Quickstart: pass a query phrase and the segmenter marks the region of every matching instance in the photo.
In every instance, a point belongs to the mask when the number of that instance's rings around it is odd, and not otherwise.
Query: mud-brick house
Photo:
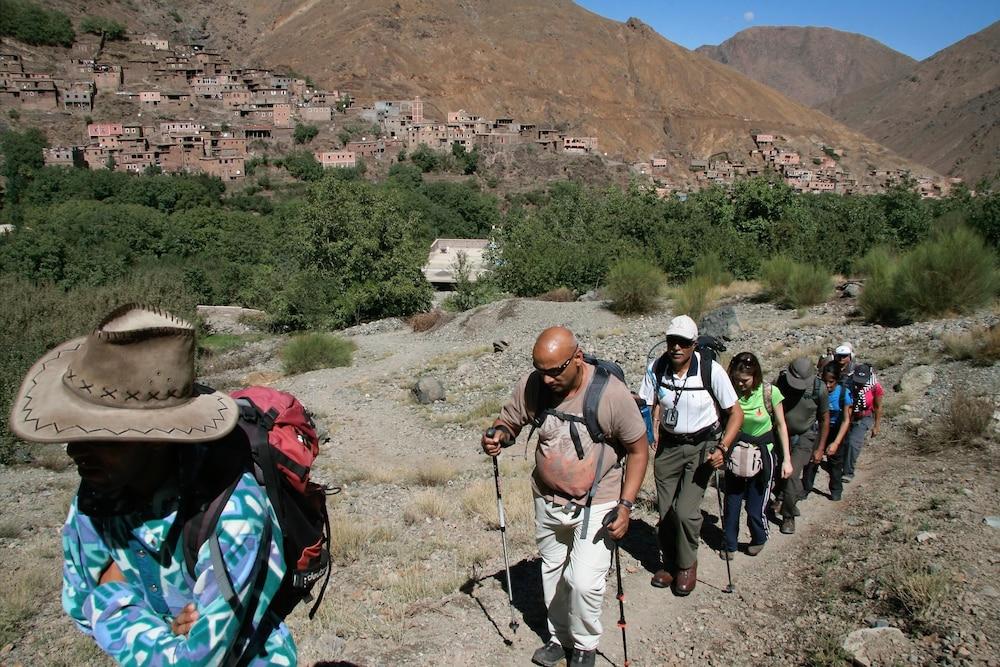
[[[272,121],[275,127],[283,128],[288,127],[292,127],[292,105],[289,103],[275,103],[272,108]]]
[[[190,93],[182,92],[148,91],[140,91],[140,102],[143,108],[147,110],[151,110],[156,109],[171,112],[178,112],[190,110],[195,106],[192,97]]]
[[[154,152],[150,151],[133,151],[121,150],[116,157],[116,170],[134,173],[142,173],[149,167],[156,165],[156,156]]]
[[[220,157],[245,156],[248,154],[246,137],[238,136],[234,136],[228,133],[217,136],[212,136],[209,141],[209,145],[208,149],[212,155]]]
[[[23,72],[23,64],[19,55],[7,53],[0,53],[0,72]]]
[[[159,61],[154,58],[148,57],[139,56],[129,58],[122,63],[123,83],[133,86],[150,77],[152,74],[160,65]]]
[[[169,50],[169,40],[160,38],[153,34],[148,34],[139,37],[138,42],[143,45],[150,47],[155,50],[165,51]]]
[[[59,109],[59,94],[54,81],[42,79],[18,78],[16,79],[7,79],[6,84],[0,91],[0,104],[30,110],[47,111]]]
[[[535,143],[540,146],[543,150],[552,151],[558,150],[561,146],[562,140],[562,136],[557,130],[549,128],[538,128],[536,135]]]
[[[597,137],[582,137],[564,136],[562,139],[562,152],[570,154],[588,154],[597,150]]]
[[[237,90],[222,91],[222,103],[224,108],[234,110],[250,104],[252,99],[252,93],[248,88]]]
[[[332,118],[332,108],[329,106],[315,106],[311,105],[299,107],[297,110],[297,114],[302,121],[315,122],[330,122]]]
[[[89,169],[94,170],[106,169],[110,158],[115,154],[114,150],[103,148],[97,145],[89,145],[84,148],[84,163]]]
[[[245,158],[241,156],[230,156],[228,157],[201,157],[198,161],[198,170],[210,175],[215,176],[224,181],[237,181],[245,179]]]
[[[80,147],[56,147],[43,149],[44,166],[58,166],[73,167],[82,163],[83,158],[83,154]]]
[[[94,94],[94,83],[89,81],[85,83],[79,82],[71,84],[67,90],[63,91],[62,98],[62,105],[65,110],[76,111],[91,111],[93,108]]]
[[[97,91],[116,92],[121,86],[123,81],[122,70],[121,66],[116,64],[100,63],[94,63],[92,71],[92,80]]]
[[[124,134],[124,128],[122,123],[115,123],[106,122],[102,123],[92,123],[87,125],[87,133],[88,139],[93,140],[103,137],[116,137]]]
[[[314,156],[324,169],[329,168],[354,168],[357,164],[356,156],[354,152],[346,150],[340,151],[318,151],[314,152]]]

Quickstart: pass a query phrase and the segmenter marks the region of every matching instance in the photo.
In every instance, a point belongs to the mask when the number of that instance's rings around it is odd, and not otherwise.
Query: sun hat
[[[815,376],[815,369],[811,361],[807,357],[801,356],[795,359],[788,365],[785,377],[789,387],[794,389],[803,391],[812,386]]]
[[[834,354],[838,356],[845,355],[849,356],[853,356],[853,349],[852,345],[848,342],[843,342],[835,349]]]
[[[162,442],[204,442],[220,438],[234,429],[239,411],[232,397],[194,382],[195,330],[191,324],[160,309],[129,303],[109,313],[89,336],[73,339],[47,352],[29,369],[13,404],[10,422],[12,431],[23,440],[38,442],[65,442],[95,440]]]
[[[671,320],[666,332],[666,337],[677,337],[692,341],[698,339],[698,329],[696,324],[693,319],[686,315],[680,315]]]

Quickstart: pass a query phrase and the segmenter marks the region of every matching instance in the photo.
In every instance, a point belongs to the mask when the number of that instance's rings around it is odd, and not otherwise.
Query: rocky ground
[[[655,493],[648,479],[622,554],[630,661],[635,665],[842,664],[852,656],[863,664],[1000,664],[1000,530],[985,521],[1000,514],[996,427],[970,445],[948,443],[942,423],[953,413],[953,398],[994,409],[1000,399],[999,368],[953,361],[942,352],[942,337],[998,323],[997,311],[891,329],[869,326],[852,316],[854,299],[837,299],[800,313],[778,310],[736,286],[726,298],[739,322],[728,351],[753,350],[761,357],[770,376],[799,353],[812,356],[845,339],[877,367],[889,394],[885,427],[862,454],[858,475],[838,504],[817,493],[805,503],[795,536],[773,534],[760,556],[739,555],[732,565],[735,594],[723,594],[727,571],[712,549],[719,540],[717,500],[711,488],[702,506],[706,516],[697,590],[685,599],[648,586],[655,564]],[[502,469],[518,633],[511,632],[489,461],[478,448],[478,434],[500,408],[517,377],[529,368],[532,340],[545,325],[566,324],[578,334],[585,350],[620,362],[636,387],[650,347],[662,337],[671,304],[652,316],[621,318],[600,304],[508,300],[470,311],[427,333],[414,333],[398,319],[381,321],[346,331],[358,346],[352,366],[282,377],[277,339],[262,339],[201,363],[207,381],[226,388],[266,381],[300,396],[331,435],[314,475],[342,490],[331,498],[335,568],[326,599],[312,622],[301,608],[290,619],[303,664],[338,660],[361,665],[527,664],[545,629],[536,549],[533,544],[527,460],[520,445],[503,453]],[[0,664],[106,664],[60,612],[58,530],[76,481],[56,447],[41,453],[38,466],[0,470]],[[621,664],[624,659],[612,576],[606,600],[601,664]],[[442,381],[446,400],[421,406],[410,389],[422,376]]]

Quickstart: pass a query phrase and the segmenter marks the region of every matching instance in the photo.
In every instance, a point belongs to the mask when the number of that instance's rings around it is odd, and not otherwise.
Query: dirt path
[[[661,335],[667,314],[623,320],[596,303],[552,303],[512,300],[464,314],[433,332],[417,334],[387,321],[351,331],[358,346],[353,366],[277,379],[274,385],[298,394],[331,435],[315,475],[343,489],[331,499],[336,564],[325,601],[314,621],[298,608],[289,619],[304,664],[333,659],[361,665],[526,664],[544,636],[545,619],[527,479],[530,469],[519,446],[504,453],[502,466],[518,633],[511,634],[490,466],[477,444],[479,431],[496,413],[519,375],[528,369],[531,345],[540,328],[561,322],[576,331],[585,349],[620,362],[637,385],[649,347]],[[719,543],[718,504],[712,487],[701,504],[705,519],[697,589],[686,599],[648,585],[655,563],[655,491],[647,479],[622,553],[629,649],[632,665],[844,664],[839,645],[845,635],[879,617],[904,630],[909,643],[898,651],[900,664],[986,664],[1000,652],[999,531],[983,526],[984,516],[1000,514],[998,475],[969,456],[917,456],[912,450],[923,418],[934,423],[954,394],[971,390],[1000,400],[1000,367],[975,368],[943,359],[938,340],[943,333],[997,322],[996,312],[891,330],[869,327],[849,318],[850,301],[830,302],[800,315],[738,298],[734,303],[744,330],[730,345],[730,351],[756,350],[770,376],[798,353],[811,355],[846,338],[878,366],[883,384],[889,388],[916,363],[932,363],[939,377],[916,401],[919,413],[897,407],[878,441],[869,445],[841,504],[816,494],[803,504],[795,536],[784,536],[773,523],[768,545],[757,558],[740,553],[731,566],[736,593],[725,595],[726,569],[713,547]],[[59,610],[59,528],[77,479],[58,450],[42,457],[48,467],[0,468],[0,572],[0,665],[109,665]],[[613,571],[604,604],[601,664],[623,664]],[[945,591],[914,612],[899,611],[891,581],[894,571]],[[208,381],[233,386],[246,382],[251,372],[275,374],[278,364],[272,346]],[[447,400],[427,406],[414,402],[409,388],[421,376],[438,377],[446,388]],[[506,340],[506,352],[493,353],[493,340]],[[914,538],[921,531],[937,534],[924,543]],[[825,491],[826,477],[821,472],[817,488]]]

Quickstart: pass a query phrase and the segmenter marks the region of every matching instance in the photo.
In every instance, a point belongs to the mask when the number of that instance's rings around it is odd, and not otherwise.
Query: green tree
[[[428,309],[432,290],[420,271],[427,254],[411,234],[412,218],[393,191],[379,188],[365,181],[342,181],[324,179],[311,187],[308,202],[302,211],[299,223],[304,232],[302,267],[307,272],[311,288],[290,304],[303,311],[303,297],[325,312],[330,324],[345,325],[382,317],[406,315]],[[314,303],[322,299],[328,303]]]
[[[47,10],[27,0],[0,0],[0,36],[8,36],[32,45],[71,46],[75,40],[75,36],[70,19],[66,14],[55,10]]]
[[[300,123],[296,123],[293,134],[293,139],[296,144],[304,144],[309,142],[316,137],[319,131],[317,127],[313,125],[309,125]]]
[[[80,28],[83,32],[103,36],[106,40],[113,41],[124,40],[126,35],[126,30],[125,26],[114,20],[103,17],[87,16],[81,21]]]
[[[290,153],[283,158],[283,164],[286,170],[295,178],[305,181],[316,181],[323,177],[323,168],[310,151],[299,151]]]
[[[441,159],[439,155],[425,144],[420,144],[418,148],[411,153],[410,157],[410,161],[419,167],[423,173],[428,173],[440,169]]]
[[[48,145],[43,133],[36,128],[29,128],[23,132],[7,131],[0,134],[0,150],[4,158],[2,173],[6,180],[6,190],[5,199],[10,205],[19,202],[24,191],[37,171],[44,165],[43,149]]]

